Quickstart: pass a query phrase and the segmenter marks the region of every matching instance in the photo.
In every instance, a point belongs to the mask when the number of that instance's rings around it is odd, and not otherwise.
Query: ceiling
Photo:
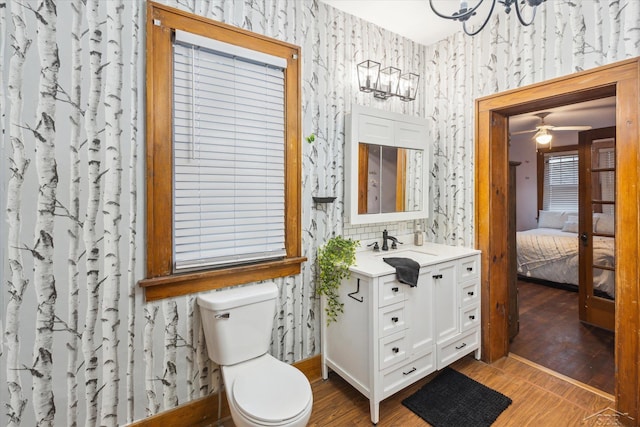
[[[540,124],[540,119],[533,114],[544,111],[551,113],[545,118],[545,124],[556,126],[569,126],[590,125],[593,129],[598,128],[612,126],[616,125],[615,106],[616,97],[609,97],[591,101],[532,112],[509,117],[509,132],[515,132],[533,129]],[[512,142],[516,142],[522,140],[529,140],[533,137],[534,133],[526,134],[512,136]],[[577,133],[577,131],[559,131],[565,133],[572,132]]]
[[[455,22],[439,18],[431,11],[427,0],[319,0],[322,2],[372,23],[424,45],[429,45],[437,42],[462,29],[460,24]],[[459,8],[460,0],[436,0],[436,8],[441,4],[441,10],[450,12]]]

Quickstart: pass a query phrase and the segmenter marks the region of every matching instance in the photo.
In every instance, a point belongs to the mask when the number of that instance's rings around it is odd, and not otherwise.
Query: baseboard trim
[[[210,425],[217,421],[218,407],[218,393],[194,400],[174,408],[129,424],[130,427],[151,427],[171,425],[175,425],[195,427],[202,427]],[[303,372],[310,382],[314,382],[321,379],[321,355],[317,355],[292,364]],[[222,419],[229,418],[230,414],[228,404],[224,390],[222,393]]]

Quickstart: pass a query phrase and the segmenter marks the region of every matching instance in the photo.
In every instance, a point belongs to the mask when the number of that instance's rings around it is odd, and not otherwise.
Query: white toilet
[[[209,357],[221,368],[226,393],[234,423],[238,427],[277,426],[299,427],[306,426],[311,414],[313,399],[311,388],[308,379],[298,369],[271,356],[268,352],[275,313],[278,289],[274,283],[237,287],[200,296],[196,299],[200,309]]]

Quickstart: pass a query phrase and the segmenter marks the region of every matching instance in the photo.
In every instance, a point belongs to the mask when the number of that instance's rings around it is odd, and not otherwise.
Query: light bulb
[[[546,129],[542,129],[536,136],[535,139],[537,143],[544,145],[549,144],[553,136],[549,133],[548,133]]]

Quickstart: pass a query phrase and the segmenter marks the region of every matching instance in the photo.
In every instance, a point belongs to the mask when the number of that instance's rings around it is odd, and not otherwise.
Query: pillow
[[[596,224],[595,232],[605,234],[614,234],[615,226],[614,216],[605,214],[593,214],[598,216],[598,220]]]
[[[578,217],[576,216],[568,216],[567,220],[564,224],[562,228],[562,231],[566,232],[577,233],[578,231]]]
[[[562,229],[566,220],[566,215],[562,212],[548,211],[540,210],[538,220],[538,228],[547,228]]]

